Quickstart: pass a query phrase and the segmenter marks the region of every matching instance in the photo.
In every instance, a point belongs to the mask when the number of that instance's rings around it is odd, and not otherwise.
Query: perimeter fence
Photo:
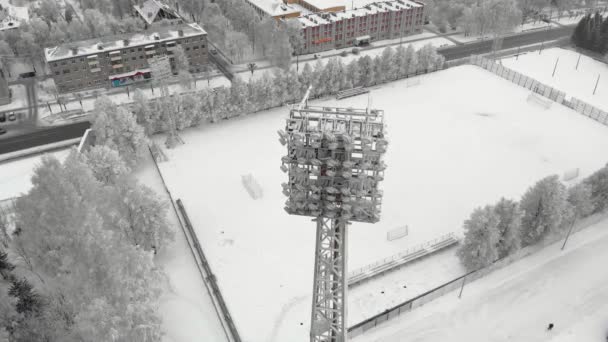
[[[491,59],[477,55],[473,55],[469,58],[471,64],[478,66],[495,74],[552,101],[570,108],[583,115],[595,120],[608,127],[608,112],[605,111],[575,97],[567,98],[567,94],[564,92],[542,83],[533,78],[527,76],[502,65]]]

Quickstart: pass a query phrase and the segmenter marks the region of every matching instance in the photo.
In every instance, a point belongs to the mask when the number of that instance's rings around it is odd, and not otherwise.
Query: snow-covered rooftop
[[[247,0],[252,4],[257,7],[270,16],[280,16],[300,13],[300,10],[290,4],[286,4],[279,0]]]
[[[170,26],[155,27],[146,32],[104,37],[81,41],[68,43],[50,48],[45,48],[45,57],[47,62],[80,56],[83,56],[117,50],[127,47],[141,46],[181,38],[201,35],[206,33],[198,24],[193,23]],[[180,29],[184,35],[180,36]]]
[[[141,6],[135,5],[133,7],[148,24],[152,24],[160,11],[164,11],[170,15],[174,16],[177,18],[181,17],[176,11],[168,5],[158,0],[146,0]]]
[[[397,11],[404,9],[423,7],[423,4],[408,0],[395,0],[391,1],[384,1],[371,3],[363,7],[339,12],[312,14],[308,14],[297,18],[304,27],[314,26],[327,24],[345,19],[356,17],[361,17],[378,13]]]
[[[303,0],[307,3],[321,10],[338,7],[346,7],[345,0]]]
[[[29,12],[27,7],[21,7],[12,5],[8,0],[0,0],[0,4],[3,9],[3,16],[0,21],[0,31],[5,30],[16,28],[20,26],[22,21],[29,21]]]

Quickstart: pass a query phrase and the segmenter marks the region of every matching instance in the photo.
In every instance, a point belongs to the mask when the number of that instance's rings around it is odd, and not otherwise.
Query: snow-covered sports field
[[[555,243],[536,253],[465,286],[462,298],[458,299],[458,291],[453,292],[366,333],[354,339],[353,342],[384,342],[407,341],[425,342],[448,341],[525,341],[580,342],[605,341],[608,336],[608,275],[605,264],[608,259],[608,220],[603,221],[571,236],[564,251],[560,250],[562,241]],[[550,322],[554,324],[552,331],[545,330]]]
[[[562,106],[554,105],[549,110],[527,101],[528,91],[474,66],[462,66],[423,77],[419,86],[405,80],[378,87],[371,92],[372,107],[384,110],[391,144],[385,159],[388,167],[382,187],[385,191],[382,219],[378,224],[352,224],[349,231],[349,268],[354,269],[450,232],[461,234],[462,222],[475,207],[491,203],[503,196],[517,198],[539,178],[580,167],[582,177],[604,165],[608,159],[604,152],[608,147],[608,129]],[[252,342],[283,341],[298,342],[307,340],[310,316],[309,307],[312,282],[315,224],[306,218],[287,215],[283,210],[284,197],[280,185],[287,177],[279,169],[281,156],[287,153],[278,141],[276,131],[284,126],[287,108],[280,108],[242,118],[188,130],[181,135],[186,144],[166,152],[170,160],[159,165],[174,197],[183,200],[242,337]],[[262,187],[263,197],[257,200],[252,199],[241,183],[241,176],[251,173]],[[365,107],[368,102],[367,94],[349,99],[316,101],[315,105],[331,105]],[[351,305],[350,325],[376,312],[364,305]],[[402,225],[409,225],[409,236],[392,242],[386,240],[386,232]]]
[[[571,50],[556,48],[551,49],[543,50],[541,54],[535,51],[524,54],[518,57],[510,57],[502,60],[503,65],[533,78],[543,83],[556,88],[566,93],[567,98],[575,97],[608,112],[608,64],[596,60]],[[593,92],[599,75],[599,82],[594,96]],[[552,75],[555,68],[555,76]]]

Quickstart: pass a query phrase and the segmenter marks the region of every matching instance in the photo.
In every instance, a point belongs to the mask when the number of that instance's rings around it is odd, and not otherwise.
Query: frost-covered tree
[[[175,71],[180,74],[186,74],[190,72],[190,64],[188,59],[182,46],[178,45],[173,51],[173,56],[172,58],[174,59]]]
[[[523,216],[521,221],[522,241],[522,246],[526,246],[534,244],[538,242],[551,231],[556,231],[562,222],[567,208],[567,192],[564,185],[559,180],[558,175],[553,175],[545,178],[539,181],[526,192],[523,196],[520,203],[520,207],[523,212]]]
[[[136,121],[135,116],[123,107],[118,107],[114,104],[105,96],[98,99],[95,103],[94,120],[92,126],[96,139],[96,144],[101,145],[105,145],[119,152],[128,165],[133,166],[142,158],[146,150],[147,140],[143,128]]]
[[[592,194],[590,185],[584,182],[576,185],[568,189],[568,195],[567,199],[570,206],[570,214],[575,216],[573,218],[581,219],[587,217],[593,211],[593,207],[591,199]]]
[[[390,47],[386,47],[383,51],[380,58],[381,65],[381,69],[384,74],[384,80],[390,80],[395,78],[397,74],[398,70],[398,65],[396,62],[396,58],[395,51]]]
[[[116,341],[132,341],[143,340],[144,334],[139,327],[146,326],[147,341],[161,341],[161,331],[157,303],[162,287],[162,273],[153,263],[152,254],[135,247],[120,234],[116,234],[107,217],[120,218],[118,210],[107,210],[116,206],[80,156],[73,151],[62,165],[55,157],[44,157],[32,176],[32,189],[16,203],[16,220],[20,231],[13,240],[14,252],[18,257],[16,266],[22,270],[28,279],[35,280],[38,288],[46,294],[44,312],[23,322],[22,332],[29,333],[20,340],[35,341],[41,340],[62,341],[106,340],[110,336]],[[23,289],[16,292],[27,294]]]
[[[360,83],[360,76],[359,65],[357,61],[358,60],[353,60],[347,65],[346,69],[347,83],[346,88],[350,88],[358,86]]]
[[[169,225],[166,218],[167,214],[168,204],[161,200],[156,193],[146,186],[133,181],[125,181],[117,184],[117,197],[115,200],[120,202],[121,219],[115,223],[124,234],[124,237],[134,245],[139,246],[147,251],[154,250],[155,252],[161,249],[163,245],[173,240],[174,234]]]
[[[137,123],[144,127],[144,130],[147,136],[151,136],[152,133],[154,133],[155,121],[152,116],[152,111],[148,100],[141,89],[136,89],[134,93],[132,107],[132,111],[136,118]]]
[[[372,85],[375,81],[373,62],[372,58],[367,55],[359,58],[358,60],[360,75],[361,85],[366,86]]]
[[[519,204],[515,201],[502,198],[494,207],[494,211],[498,218],[497,228],[499,237],[497,243],[498,257],[503,258],[519,249],[521,245],[521,220],[522,214],[519,208]]]
[[[464,240],[457,253],[463,265],[469,270],[475,270],[486,266],[495,261],[498,257],[498,251],[497,244],[500,239],[498,229],[499,217],[491,206],[487,206],[483,208],[478,208],[474,210],[469,219],[464,222]]]
[[[442,56],[438,54],[436,48],[429,43],[425,45],[420,49],[416,52],[417,58],[417,65],[419,70],[432,70],[443,67],[443,61],[445,60]]]
[[[320,96],[326,93],[327,89],[326,90],[327,84],[326,82],[329,76],[325,74],[325,67],[321,61],[317,60],[315,63],[312,75],[312,84],[313,88],[312,93],[316,96]]]
[[[84,155],[86,162],[91,169],[96,179],[104,184],[115,184],[120,177],[129,173],[130,169],[126,164],[117,151],[110,148],[110,147],[103,145],[97,145],[88,150]]]
[[[303,93],[307,90],[309,86],[313,84],[313,70],[310,64],[309,63],[305,63],[299,76],[300,84],[302,88],[302,93]]]
[[[595,172],[590,176],[583,181],[590,187],[591,195],[591,201],[593,208],[593,213],[597,213],[602,212],[608,208],[608,165]]]

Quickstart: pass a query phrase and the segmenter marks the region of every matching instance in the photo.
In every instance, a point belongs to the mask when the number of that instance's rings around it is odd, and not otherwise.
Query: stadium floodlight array
[[[281,169],[288,174],[288,182],[282,184],[283,192],[287,198],[285,209],[289,214],[313,217],[317,224],[317,231],[310,342],[346,342],[346,299],[347,281],[346,276],[347,226],[350,221],[373,223],[379,221],[383,192],[377,187],[383,179],[386,166],[382,159],[388,144],[381,110],[308,106],[305,98],[301,104],[291,107],[285,130],[279,130],[279,141],[287,147],[287,155],[282,158]]]

